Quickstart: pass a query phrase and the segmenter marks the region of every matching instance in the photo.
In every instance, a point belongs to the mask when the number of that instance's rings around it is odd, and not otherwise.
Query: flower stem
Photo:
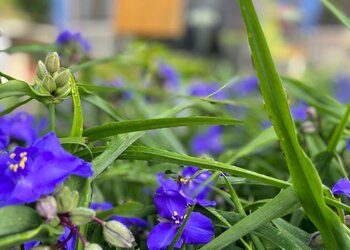
[[[54,103],[50,103],[48,106],[49,110],[50,124],[50,130],[54,132],[55,132],[55,105]]]

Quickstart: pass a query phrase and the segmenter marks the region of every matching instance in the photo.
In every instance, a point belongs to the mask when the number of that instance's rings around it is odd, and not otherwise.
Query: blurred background
[[[191,57],[218,62],[224,62],[233,74],[237,72],[247,74],[253,71],[245,33],[238,6],[235,0],[105,0],[0,0],[0,49],[26,44],[39,43],[46,44],[54,42],[59,32],[66,30],[80,33],[92,45],[89,54],[92,58],[108,56],[124,50],[135,41],[143,41],[145,45],[156,43],[163,44],[173,52],[183,53]],[[255,3],[274,58],[282,74],[297,78],[310,77],[315,71],[320,72],[328,79],[349,73],[350,39],[350,32],[327,10],[323,6],[319,0],[260,0]],[[31,81],[35,67],[31,55],[18,53],[12,54],[0,53],[0,70],[23,80]],[[337,0],[336,5],[346,13],[350,14],[350,2],[346,0]]]

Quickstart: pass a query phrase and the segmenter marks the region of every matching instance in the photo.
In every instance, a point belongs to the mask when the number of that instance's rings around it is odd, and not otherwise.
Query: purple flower
[[[168,194],[161,193],[157,193],[154,198],[155,205],[160,216],[160,223],[153,228],[148,236],[147,245],[150,250],[166,249],[170,245],[186,216],[187,208],[187,200],[177,192],[167,193]],[[214,230],[213,225],[210,219],[198,212],[192,212],[189,216],[188,220],[180,237],[175,246],[175,248],[180,248],[183,243],[190,244],[206,244],[214,237]]]
[[[221,85],[216,82],[207,83],[203,82],[199,82],[192,84],[192,85],[190,89],[190,95],[200,97],[207,97],[207,96],[212,94],[220,89]],[[217,100],[224,100],[226,97],[226,95],[221,91],[220,91],[210,97]]]
[[[101,211],[108,210],[113,208],[113,205],[111,203],[107,202],[93,202],[90,204],[90,208],[96,211]]]
[[[179,85],[179,76],[177,71],[173,68],[167,64],[160,62],[158,65],[158,73],[157,71],[158,76],[160,79],[162,84],[166,86],[167,88],[171,90],[175,90],[178,89]]]
[[[92,175],[91,164],[84,161],[72,155],[64,150],[55,134],[50,131],[47,135],[37,140],[29,148],[20,147],[16,147],[14,151],[0,155],[0,207],[10,205],[14,205],[33,202],[40,198],[40,196],[52,193],[57,185],[65,181],[71,175],[77,175],[85,177],[89,177]]]
[[[230,87],[233,91],[234,96],[241,97],[242,97],[246,96],[255,91],[258,89],[258,78],[254,75],[245,78]]]
[[[69,44],[75,44],[79,45],[82,50],[86,53],[87,53],[91,50],[91,46],[89,42],[86,39],[82,38],[80,32],[76,32],[76,33],[66,30],[62,32],[57,36],[56,41],[57,44],[62,46],[66,46]]]
[[[350,75],[344,74],[345,73],[341,73],[336,77],[335,82],[335,96],[338,101],[345,104],[349,102],[350,102]]]
[[[42,121],[37,125],[36,125],[34,117],[28,113],[24,112],[20,112],[10,116],[8,115],[0,118],[0,150],[6,150],[11,142],[16,142],[22,145],[27,146],[32,144],[39,136],[40,131],[45,127],[44,121]]]
[[[64,249],[69,250],[74,250],[76,234],[74,232],[72,236],[66,243]],[[28,250],[32,249],[32,248],[40,245],[40,241],[32,241],[24,244],[24,250]],[[64,227],[64,233],[62,234],[58,240],[61,242],[65,241],[68,237],[69,236],[71,231],[66,227]]]
[[[294,120],[299,121],[305,121],[308,117],[308,110],[309,106],[304,102],[301,102],[291,106],[291,113]]]
[[[211,154],[215,155],[220,153],[222,152],[224,148],[222,144],[222,127],[218,126],[211,126],[206,132],[195,135],[192,140],[191,143],[190,148],[191,146],[191,151],[196,155]]]
[[[333,194],[344,194],[349,197],[350,197],[350,183],[348,179],[344,178],[338,180],[336,184],[333,186],[332,191]]]
[[[116,216],[117,215],[110,217],[109,220],[115,220],[120,222],[126,226],[126,227],[130,227],[134,225],[135,225],[139,227],[144,227],[144,228],[148,227],[148,222],[142,219],[133,217],[128,217]],[[113,205],[111,203],[107,202],[102,202],[100,203],[92,203],[90,204],[90,208],[95,210],[96,211],[102,211],[110,209],[114,208],[113,207]]]
[[[156,193],[164,193],[177,191],[187,200],[188,204],[192,204],[196,203],[205,206],[215,206],[217,202],[211,201],[206,199],[210,191],[209,185],[213,183],[209,183],[205,186],[202,186],[207,179],[211,177],[211,173],[208,171],[204,171],[194,177],[195,174],[199,169],[195,167],[185,167],[182,172],[178,182],[176,182],[172,179],[166,179],[163,173],[158,174],[157,179],[160,185]]]

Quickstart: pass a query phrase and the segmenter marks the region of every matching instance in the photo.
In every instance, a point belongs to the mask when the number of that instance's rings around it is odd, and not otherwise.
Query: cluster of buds
[[[45,196],[38,200],[36,207],[37,213],[52,224],[56,221],[62,226],[66,227],[70,230],[74,232],[77,230],[77,226],[82,226],[93,221],[99,224],[103,227],[103,235],[106,242],[115,247],[130,248],[132,247],[135,240],[129,229],[121,223],[117,221],[110,221],[106,222],[96,217],[96,211],[92,209],[84,207],[78,207],[79,199],[79,193],[76,191],[71,191],[68,187],[64,186],[59,189],[53,196]],[[82,235],[80,238],[83,242],[86,250],[97,250],[102,249],[98,244],[90,243],[85,239],[81,239]]]
[[[70,82],[73,77],[69,69],[67,69],[60,67],[60,60],[59,55],[55,52],[48,54],[46,58],[44,64],[41,60],[37,63],[36,70],[36,78],[34,87],[39,94],[44,95],[49,95],[53,96],[57,100],[61,101],[70,94],[71,88]]]

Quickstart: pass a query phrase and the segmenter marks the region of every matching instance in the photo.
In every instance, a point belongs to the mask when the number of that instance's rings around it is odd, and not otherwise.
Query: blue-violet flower
[[[187,200],[177,192],[168,192],[167,194],[163,193],[157,193],[154,198],[154,202],[160,217],[160,223],[153,228],[148,236],[147,245],[150,250],[155,250],[166,249],[171,243],[183,222],[186,217],[187,207]],[[183,243],[190,244],[205,244],[212,240],[214,233],[214,228],[210,219],[198,212],[192,212],[189,217],[182,233],[179,239],[175,244],[175,248],[180,248]]]
[[[212,154],[214,155],[218,154],[222,152],[224,148],[222,142],[222,127],[220,126],[211,126],[206,132],[195,135],[192,140],[190,146],[191,150],[195,155]]]
[[[47,135],[35,141],[32,145],[27,148],[21,147],[16,147],[14,151],[0,155],[0,207],[19,204],[34,202],[42,196],[53,192],[56,186],[64,181],[71,175],[77,175],[85,177],[89,177],[93,174],[91,168],[91,164],[70,154],[63,149],[57,137],[53,132],[49,132]]]

